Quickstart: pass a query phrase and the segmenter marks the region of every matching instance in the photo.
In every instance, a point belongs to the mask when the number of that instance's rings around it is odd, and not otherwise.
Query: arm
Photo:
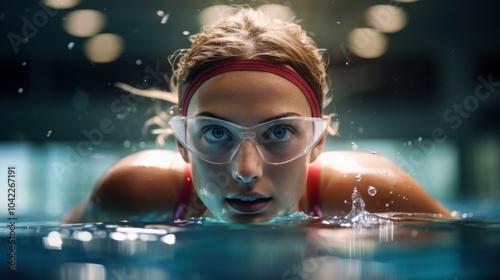
[[[185,163],[177,152],[162,150],[149,150],[136,153],[126,157],[106,171],[96,184],[89,197],[75,207],[63,221],[65,223],[88,222],[104,222],[125,220],[129,221],[142,220],[169,219],[178,196],[183,181]]]
[[[355,186],[366,204],[366,210],[373,213],[396,212],[441,214],[444,218],[452,218],[450,211],[443,206],[427,193],[425,189],[413,178],[390,161],[379,155],[362,152],[348,151],[344,152],[329,152],[321,156],[322,172],[321,204],[326,215],[340,215],[349,212],[352,207],[352,193]]]

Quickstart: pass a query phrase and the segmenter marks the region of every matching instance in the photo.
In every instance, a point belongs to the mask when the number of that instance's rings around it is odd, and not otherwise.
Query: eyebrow
[[[259,124],[262,123],[264,123],[272,120],[279,119],[287,117],[296,116],[301,116],[301,115],[296,113],[290,112],[286,113],[285,113],[271,117],[261,121]],[[201,116],[210,117],[222,120],[233,123],[233,122],[228,119],[217,115],[213,113],[207,112],[202,112],[196,115],[197,116]]]

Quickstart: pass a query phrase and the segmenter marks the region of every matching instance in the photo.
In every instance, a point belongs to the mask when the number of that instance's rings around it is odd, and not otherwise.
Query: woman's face
[[[184,147],[178,145],[185,160],[191,163],[192,171],[192,179],[197,193],[213,216],[229,222],[265,222],[275,217],[285,215],[298,210],[298,202],[305,189],[308,165],[319,153],[323,145],[317,145],[311,152],[288,163],[276,165],[269,164],[262,159],[251,141],[245,140],[241,145],[230,162],[225,164],[215,164],[207,162],[187,152]],[[218,75],[206,81],[196,92],[190,102],[187,116],[208,116],[222,119],[241,126],[250,127],[276,117],[295,116],[311,117],[311,110],[306,98],[300,90],[291,82],[272,73],[252,71],[235,71]]]

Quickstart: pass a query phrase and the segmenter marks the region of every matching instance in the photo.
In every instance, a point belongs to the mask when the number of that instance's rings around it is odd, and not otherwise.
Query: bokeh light
[[[259,5],[258,9],[272,16],[273,18],[278,19],[284,21],[289,21],[295,17],[295,13],[290,7],[282,5],[276,4],[265,4],[260,6]]]
[[[207,7],[200,12],[198,20],[200,25],[209,25],[214,23],[225,15],[229,14],[233,12],[234,8],[228,5],[215,5]]]
[[[388,42],[386,35],[377,31],[377,30],[370,28],[357,28],[350,32],[347,39],[353,53],[360,57],[365,58],[374,58],[382,56],[386,52],[387,48]]]
[[[64,20],[63,26],[66,32],[76,37],[89,37],[94,35],[102,31],[106,23],[106,16],[101,12],[94,10],[78,10],[67,14],[65,22]]]
[[[406,26],[408,19],[406,12],[402,9],[398,7],[391,5],[375,5],[366,10],[365,14],[365,18],[368,24],[374,28],[381,32],[389,33],[398,32]]]
[[[111,62],[115,60],[122,54],[124,47],[123,39],[119,35],[113,34],[108,33],[106,34],[100,34],[88,39],[85,43],[84,47],[84,51],[88,59],[95,62],[100,63],[106,63]]]
[[[80,0],[45,0],[43,1],[45,5],[51,8],[58,9],[68,9],[73,7],[79,4],[80,2]]]

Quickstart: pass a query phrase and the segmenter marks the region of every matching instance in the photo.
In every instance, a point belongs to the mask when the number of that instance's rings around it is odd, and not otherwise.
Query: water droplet
[[[123,144],[123,145],[125,148],[129,148],[131,143],[130,142],[129,140],[125,140]]]
[[[74,42],[70,42],[67,47],[68,47],[69,51],[70,49],[71,51],[74,46],[75,45]]]
[[[144,141],[141,141],[139,144],[140,148],[145,148],[146,144]]]
[[[163,16],[160,22],[162,23],[160,24],[164,24],[167,23],[167,22],[169,18],[169,14],[166,14],[168,15]]]
[[[344,204],[348,204],[348,201],[346,200],[344,200]]]
[[[188,31],[183,31],[182,34],[188,36],[186,35],[190,35],[190,32]]]
[[[418,137],[417,141],[418,139],[418,142],[420,142],[424,139],[422,137]]]
[[[393,194],[393,191],[390,191],[390,194]]]
[[[389,203],[387,203],[386,202],[385,207],[389,207]]]
[[[375,151],[370,151],[370,154],[373,155],[377,154],[377,152]]]
[[[357,174],[356,177],[356,181],[359,181],[357,182],[361,181],[361,174]]]
[[[361,196],[357,190],[356,186],[353,191],[352,198],[353,203],[352,210],[355,211],[360,212],[364,212],[365,210],[365,203]]]
[[[369,185],[368,190],[369,195],[374,196],[377,194],[377,190],[374,186],[370,186]]]
[[[136,65],[141,65],[142,64],[142,60],[138,60],[140,59],[136,60]]]
[[[50,130],[49,130],[46,136],[48,139],[51,135],[52,131]]]
[[[413,145],[412,144],[412,141],[408,141],[407,144],[409,146]]]
[[[354,142],[351,143],[352,147],[352,150],[357,150],[358,149],[358,145]]]
[[[349,62],[346,62],[346,65],[349,65]]]
[[[22,66],[26,66],[27,64],[27,62],[23,62],[22,65]]]
[[[24,90],[23,88],[19,88],[18,91],[19,94],[22,94]]]
[[[354,121],[351,121],[350,124],[353,125],[354,123]]]
[[[341,22],[339,21],[335,22],[338,24],[341,24]]]
[[[158,10],[157,13],[158,16],[162,17],[166,14],[161,10]]]
[[[362,134],[364,131],[365,130],[361,127],[358,127],[357,131],[358,129],[358,133]]]

